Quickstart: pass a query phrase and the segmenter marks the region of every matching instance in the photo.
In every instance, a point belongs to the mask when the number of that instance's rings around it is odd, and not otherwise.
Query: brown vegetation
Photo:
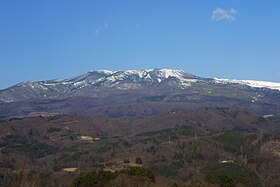
[[[197,110],[166,113],[155,116],[115,119],[91,117],[61,115],[42,117],[32,117],[11,119],[0,122],[1,129],[0,134],[0,178],[3,186],[68,186],[74,178],[85,173],[102,170],[113,173],[122,171],[131,167],[140,167],[149,168],[155,176],[155,181],[151,182],[140,175],[129,176],[119,175],[105,184],[109,187],[117,183],[126,186],[133,186],[136,180],[139,186],[216,186],[224,183],[233,184],[237,186],[248,186],[249,183],[243,180],[244,176],[257,176],[260,185],[272,186],[279,183],[278,169],[280,165],[277,155],[279,148],[277,133],[277,124],[269,119],[261,120],[256,116],[244,110],[219,108],[202,108]],[[241,177],[234,172],[229,172],[226,176],[220,175],[205,175],[209,172],[216,173],[211,170],[210,164],[220,163],[225,160],[235,161],[227,164],[237,164],[244,172]],[[82,137],[91,137],[89,141],[84,141]],[[227,169],[220,165],[216,165],[220,169]]]

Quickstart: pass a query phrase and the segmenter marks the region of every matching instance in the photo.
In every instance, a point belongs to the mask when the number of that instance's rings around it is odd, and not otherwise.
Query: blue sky
[[[19,82],[31,80],[42,80],[58,78],[67,78],[81,74],[91,70],[106,69],[112,70],[158,68],[167,68],[180,69],[204,77],[212,77],[263,80],[280,82],[280,0],[263,1],[225,0],[87,0],[80,1],[75,0],[48,0],[44,1],[32,0],[0,0],[0,90]]]

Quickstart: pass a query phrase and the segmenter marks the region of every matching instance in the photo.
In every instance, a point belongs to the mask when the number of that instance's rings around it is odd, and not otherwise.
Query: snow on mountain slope
[[[89,72],[86,74],[70,79],[64,80],[69,83],[73,83],[76,85],[80,84],[79,85],[83,84],[87,86],[89,85],[93,85],[97,83],[102,83],[102,85],[111,87],[117,83],[119,84],[123,81],[129,81],[133,83],[138,83],[153,82],[160,83],[164,80],[170,78],[175,78],[181,82],[190,82],[187,80],[192,79],[196,79],[196,77],[190,74],[188,74],[181,70],[161,69],[147,69],[145,70],[134,70],[114,71],[102,70]]]
[[[103,89],[114,89],[123,90],[147,88],[157,88],[161,87],[168,88],[178,88],[183,89],[190,86],[198,80],[198,77],[187,73],[181,70],[163,69],[147,69],[145,70],[136,70],[114,71],[105,70],[91,71],[81,75],[72,78],[59,80],[58,79],[43,81],[31,81],[20,83],[16,85],[1,91],[0,94],[0,100],[7,102],[18,101],[18,100],[39,98],[42,97],[50,97],[67,94],[69,95],[74,94],[84,95],[84,89],[88,93],[91,91],[97,91]]]
[[[267,88],[280,91],[280,83],[275,83],[262,81],[240,80],[218,79],[219,78],[210,79],[202,78],[185,72],[181,70],[165,69],[145,69],[143,70],[135,70],[113,71],[105,70],[91,71],[76,77],[65,79],[58,79],[42,81],[32,81],[20,83],[9,88],[0,91],[0,101],[5,102],[21,101],[30,99],[62,97],[83,96],[94,95],[103,93],[105,91],[109,94],[119,90],[152,90],[157,91],[161,90],[172,91],[187,89],[188,88],[197,93],[201,91],[202,95],[204,92],[211,93],[211,86],[222,88],[224,84],[228,84],[232,83],[249,86],[253,88]],[[229,93],[231,88],[229,84]],[[213,81],[216,85],[212,85]]]
[[[171,78],[175,79],[177,83],[174,83],[179,87],[184,88],[191,85],[194,82],[196,82],[197,78],[196,76],[189,74],[188,74],[181,70],[163,69],[146,69],[144,70],[134,70],[116,71],[108,72],[107,76],[99,80],[99,82],[102,82],[102,85],[112,88],[113,87],[124,90],[129,89],[135,89],[143,86],[147,86],[147,84],[151,85],[152,84],[157,85],[161,84],[164,80]]]
[[[229,83],[233,83],[237,84],[246,85],[255,88],[266,88],[280,91],[280,83],[270,82],[262,81],[248,80],[244,80],[228,79],[224,79],[214,78],[214,81],[217,83],[225,84]]]

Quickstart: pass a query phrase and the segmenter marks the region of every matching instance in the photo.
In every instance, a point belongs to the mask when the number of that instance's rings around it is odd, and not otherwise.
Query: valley
[[[273,119],[260,117],[240,109],[218,108],[200,108],[194,110],[164,113],[157,115],[137,117],[115,118],[109,118],[61,115],[47,116],[39,116],[19,118],[13,118],[1,121],[1,174],[7,183],[3,184],[27,186],[36,185],[43,186],[47,184],[55,186],[69,186],[73,178],[78,177],[80,173],[102,170],[114,173],[133,167],[143,167],[149,169],[155,177],[154,183],[144,177],[147,186],[157,186],[167,180],[166,187],[175,183],[179,185],[190,185],[202,183],[206,186],[210,184],[215,185],[222,184],[220,178],[222,174],[231,179],[233,183],[248,186],[272,186],[278,184],[279,153],[280,144],[276,143],[280,140],[279,133],[279,123]],[[134,178],[120,177],[113,180],[120,180],[119,183],[127,183]]]

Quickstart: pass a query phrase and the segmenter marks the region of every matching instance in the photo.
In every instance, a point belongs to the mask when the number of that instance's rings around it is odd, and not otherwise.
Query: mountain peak
[[[184,72],[183,70],[176,70],[163,68],[161,69],[153,69],[131,70],[122,70],[116,71],[104,70],[90,71],[84,74],[69,79],[59,80],[53,80],[29,82],[21,83],[14,86],[10,89],[8,88],[0,93],[0,100],[5,101],[13,101],[22,100],[30,98],[51,97],[65,95],[69,96],[76,95],[91,95],[95,93],[100,93],[101,90],[122,90],[149,89],[183,89],[190,86],[197,81],[198,77]]]
[[[108,94],[126,90],[159,91],[165,90],[166,91],[176,91],[188,88],[194,93],[198,93],[196,89],[203,88],[203,92],[212,93],[212,89],[215,89],[215,86],[224,87],[226,83],[231,89],[231,84],[235,84],[242,89],[244,89],[244,85],[248,86],[252,89],[259,88],[267,88],[276,90],[280,90],[280,83],[274,83],[259,81],[233,80],[221,79],[206,79],[187,73],[182,70],[163,68],[160,69],[125,70],[114,71],[104,70],[90,71],[84,74],[69,79],[40,81],[32,81],[21,83],[1,91],[0,94],[0,101],[7,102],[17,101],[29,99],[61,97],[80,96],[92,96],[101,95],[105,92]]]
[[[158,77],[166,79],[170,77],[181,79],[187,75],[187,76],[192,77],[196,77],[192,75],[184,72],[183,70],[179,70],[164,68],[157,68],[153,69],[149,69],[133,70],[120,70],[116,71],[102,70],[92,71],[88,73],[98,73],[105,74],[108,76],[124,75],[128,76],[131,75],[138,76],[141,78],[143,78],[149,75],[151,76],[152,74],[158,76]]]

